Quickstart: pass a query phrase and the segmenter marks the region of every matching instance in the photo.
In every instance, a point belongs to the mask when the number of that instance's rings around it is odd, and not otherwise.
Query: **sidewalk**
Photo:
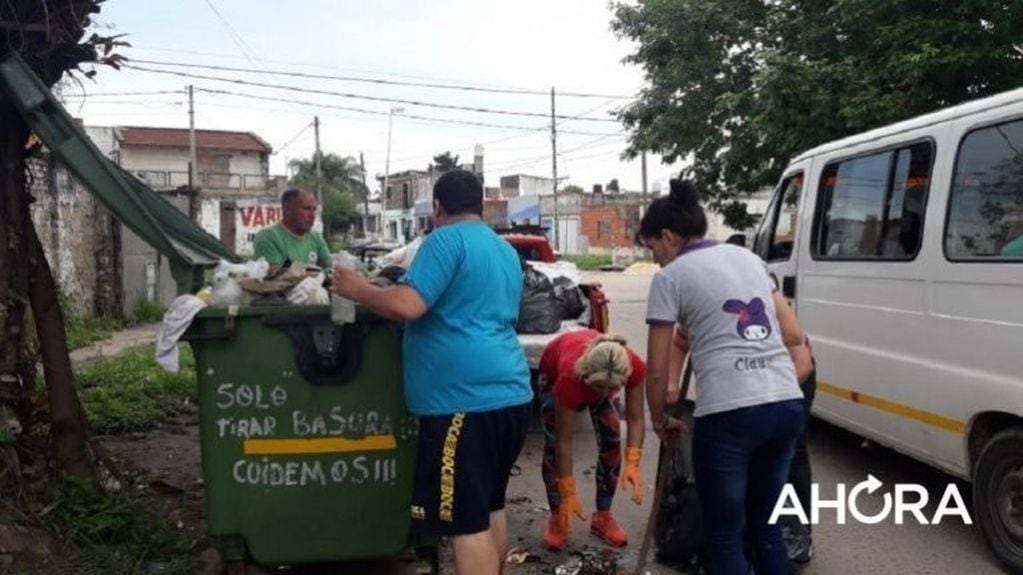
[[[132,348],[154,344],[161,325],[160,323],[151,323],[137,326],[113,333],[110,338],[70,352],[71,363],[74,370],[89,366],[101,360],[117,356]]]

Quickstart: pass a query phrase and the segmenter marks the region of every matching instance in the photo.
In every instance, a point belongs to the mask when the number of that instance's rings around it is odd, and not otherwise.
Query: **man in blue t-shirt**
[[[508,475],[523,445],[528,426],[532,396],[527,365],[515,332],[523,281],[519,260],[513,248],[482,222],[482,186],[473,174],[461,169],[443,174],[432,191],[435,229],[423,242],[409,270],[396,285],[381,289],[350,269],[334,268],[333,284],[335,293],[353,300],[386,317],[408,321],[403,342],[404,384],[408,408],[420,418],[419,447],[411,512],[414,527],[420,534],[452,536],[457,573],[499,573],[506,553],[507,529],[504,507]]]

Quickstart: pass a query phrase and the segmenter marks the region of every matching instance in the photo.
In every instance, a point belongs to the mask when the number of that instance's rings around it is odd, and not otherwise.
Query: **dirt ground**
[[[218,572],[219,559],[211,549],[205,530],[202,480],[198,427],[195,421],[185,419],[151,432],[104,439],[102,443],[117,463],[135,478],[135,489],[146,489],[164,501],[168,510],[169,521],[187,534],[202,558],[204,574]],[[605,568],[595,572],[614,572],[610,566],[617,565],[623,570],[635,563],[642,532],[634,528],[630,534],[632,541],[624,550],[612,550],[588,533],[588,525],[579,521],[572,536],[570,551],[552,554],[540,548],[539,539],[549,513],[539,480],[539,459],[542,448],[542,437],[538,430],[532,430],[509,485],[507,508],[509,523],[509,546],[513,552],[506,566],[506,573],[527,575],[556,573],[560,565],[563,573],[579,573],[575,569],[584,563],[593,566],[603,563]],[[357,565],[318,565],[277,571],[283,573],[309,575],[353,573],[406,574],[429,573],[428,561],[406,559],[379,563],[361,563]],[[441,573],[454,573],[449,547],[441,549]],[[583,482],[594,473],[591,466],[580,474]],[[663,566],[653,566],[652,573],[666,573]],[[259,569],[250,569],[252,575],[267,572]]]

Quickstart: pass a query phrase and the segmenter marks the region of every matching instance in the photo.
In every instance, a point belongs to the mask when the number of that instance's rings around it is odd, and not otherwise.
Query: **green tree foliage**
[[[728,213],[733,223],[743,223],[745,194],[775,183],[789,158],[819,144],[961,102],[1023,85],[1023,21],[1015,4],[992,0],[884,0],[641,0],[636,4],[613,3],[615,33],[638,44],[627,60],[645,69],[648,82],[637,101],[619,113],[631,132],[629,153],[634,156],[644,149],[662,154],[666,162],[687,161],[686,174],[708,193],[711,207]]]
[[[352,157],[343,157],[331,153],[323,156],[321,162],[323,178],[322,194],[324,225],[328,235],[345,233],[350,225],[360,218],[357,208],[357,201],[361,201],[368,192],[362,182],[363,174],[359,163]],[[288,183],[310,191],[316,190],[316,163],[315,157],[308,159],[296,159],[288,163],[294,174]]]
[[[442,173],[458,169],[458,165],[459,155],[452,155],[450,151],[445,151],[444,153],[434,156],[433,161],[434,169]]]
[[[584,192],[583,188],[574,184],[570,184],[561,189],[562,193],[574,194],[577,193],[582,193]]]

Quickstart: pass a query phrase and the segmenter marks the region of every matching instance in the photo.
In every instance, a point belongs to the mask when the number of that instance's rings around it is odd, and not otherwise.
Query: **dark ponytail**
[[[667,229],[684,238],[702,237],[706,234],[708,225],[706,216],[700,204],[700,196],[696,188],[690,181],[679,178],[670,180],[670,191],[667,197],[658,198],[651,203],[641,221],[637,240],[659,237],[662,230]]]

